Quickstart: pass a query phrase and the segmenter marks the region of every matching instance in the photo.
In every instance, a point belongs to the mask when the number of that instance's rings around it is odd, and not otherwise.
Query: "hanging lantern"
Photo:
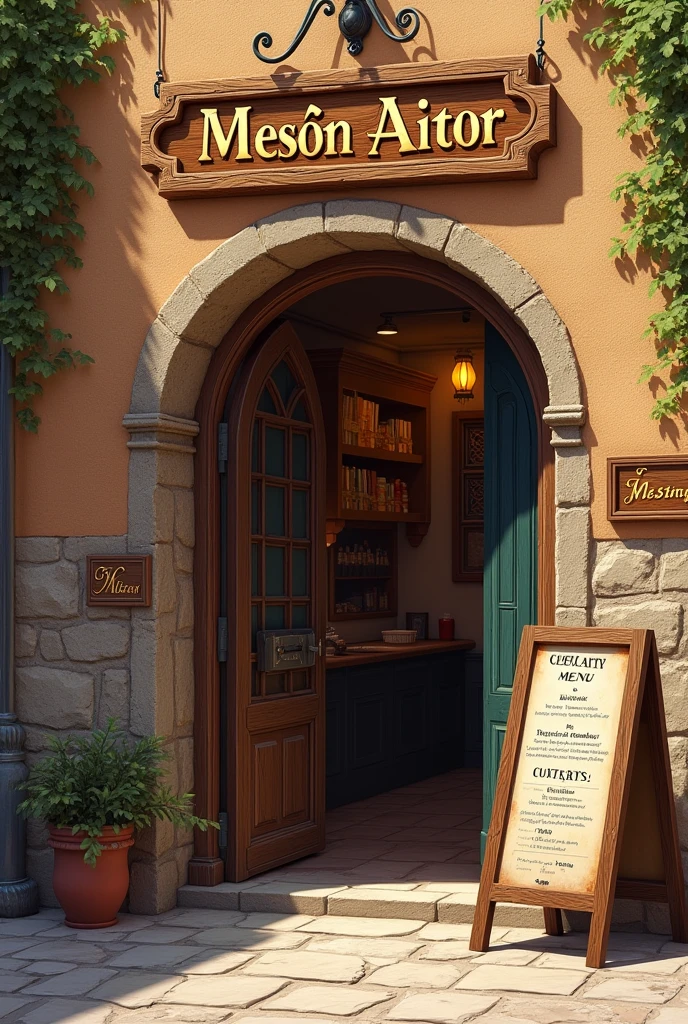
[[[468,352],[457,352],[455,356],[455,365],[452,372],[452,381],[455,391],[454,398],[461,402],[473,398],[473,390],[476,380],[476,374],[472,360],[472,353]]]

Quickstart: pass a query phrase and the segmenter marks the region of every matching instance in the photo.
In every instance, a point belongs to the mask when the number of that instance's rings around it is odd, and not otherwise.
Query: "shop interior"
[[[327,649],[327,851],[315,858],[322,869],[359,871],[380,882],[425,876],[430,881],[462,876],[463,864],[478,864],[482,801],[483,453],[484,319],[454,295],[428,283],[391,276],[353,279],[326,287],[297,302],[285,314],[300,338],[313,368],[321,399],[327,444],[328,637]]]

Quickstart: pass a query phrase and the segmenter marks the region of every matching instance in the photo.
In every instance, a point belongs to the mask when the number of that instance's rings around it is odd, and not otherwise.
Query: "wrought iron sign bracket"
[[[420,14],[414,7],[404,7],[395,16],[395,23],[401,34],[397,35],[389,28],[375,0],[346,0],[338,18],[340,31],[348,43],[347,49],[351,55],[356,56],[362,52],[364,38],[372,27],[373,19],[387,38],[397,42],[408,42],[415,38],[420,28]],[[301,25],[288,48],[278,56],[271,57],[261,52],[260,46],[267,50],[271,48],[273,43],[272,36],[267,31],[259,32],[255,37],[252,44],[253,54],[264,63],[275,64],[282,62],[292,55],[305,37],[319,11],[323,8],[325,15],[332,16],[335,12],[334,0],[312,0]]]

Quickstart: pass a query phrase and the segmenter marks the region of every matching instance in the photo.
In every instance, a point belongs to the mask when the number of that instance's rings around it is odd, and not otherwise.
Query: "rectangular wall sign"
[[[91,554],[87,559],[87,606],[151,606],[152,556],[148,555],[96,556]]]
[[[346,184],[437,183],[512,178],[535,178],[540,151],[555,144],[555,94],[551,84],[539,84],[533,56],[429,63],[273,75],[250,79],[161,84],[160,109],[142,117],[142,166],[156,175],[160,194],[169,199],[339,188]]]
[[[640,520],[675,520],[688,518],[688,456],[670,456],[666,457],[649,457],[637,459],[608,459],[608,517],[609,521]]]
[[[522,635],[470,943],[471,950],[486,951],[497,901],[544,907],[546,930],[553,935],[562,933],[562,909],[591,912],[591,921],[586,962],[589,967],[604,966],[614,897],[668,903],[673,936],[682,943],[688,936],[683,874],[672,785],[657,648],[652,630],[576,629],[525,626]]]

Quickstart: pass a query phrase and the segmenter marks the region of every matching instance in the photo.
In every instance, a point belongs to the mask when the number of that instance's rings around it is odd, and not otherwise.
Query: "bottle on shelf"
[[[440,640],[447,641],[454,640],[455,628],[455,621],[448,611],[447,613],[443,613],[438,622],[438,635]]]

